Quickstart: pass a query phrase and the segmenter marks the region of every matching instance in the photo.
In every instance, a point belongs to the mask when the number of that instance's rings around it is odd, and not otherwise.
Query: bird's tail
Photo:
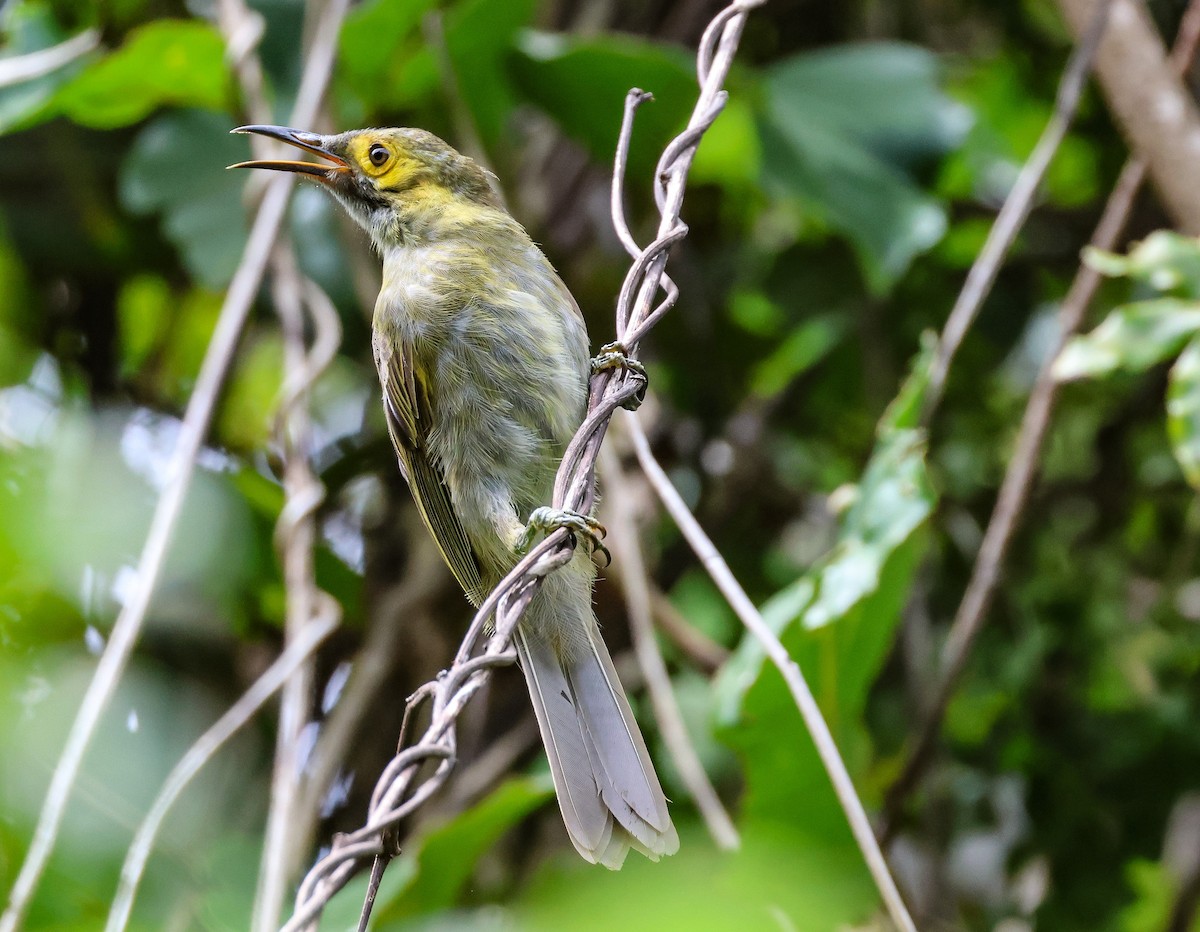
[[[529,689],[567,831],[576,849],[586,860],[618,870],[631,847],[653,860],[676,852],[680,842],[667,810],[667,803],[641,734],[600,633],[590,605],[590,577],[582,587],[574,565],[550,576],[516,632],[515,645]]]

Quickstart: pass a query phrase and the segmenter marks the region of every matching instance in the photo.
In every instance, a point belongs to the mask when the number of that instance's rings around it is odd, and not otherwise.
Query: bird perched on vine
[[[421,515],[466,595],[475,606],[511,570],[537,534],[564,525],[585,539],[599,530],[593,518],[543,507],[550,502],[558,461],[584,415],[590,366],[586,328],[577,304],[542,252],[501,204],[491,174],[426,130],[367,129],[326,136],[277,126],[253,125],[234,130],[274,138],[320,157],[323,162],[259,160],[233,165],[296,172],[322,183],[369,234],[383,261],[383,280],[373,316],[373,344],[390,438]],[[599,631],[591,603],[595,567],[581,547],[569,563],[546,578],[514,634],[568,835],[584,859],[617,869],[631,847],[654,860],[678,850],[678,837],[649,754]]]

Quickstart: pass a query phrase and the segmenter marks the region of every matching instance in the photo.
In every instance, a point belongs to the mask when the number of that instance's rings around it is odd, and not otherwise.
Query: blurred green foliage
[[[682,300],[648,340],[657,453],[809,680],[869,809],[878,807],[903,758],[993,503],[1032,380],[1053,342],[1054,313],[1126,150],[1094,97],[1056,157],[1039,204],[957,362],[929,433],[920,427],[931,345],[996,212],[1048,118],[1067,45],[1052,5],[876,4],[766,5],[751,16],[724,110],[697,154],[684,213],[691,234],[671,259]],[[243,246],[257,187],[223,167],[248,155],[240,93],[209,5],[168,0],[14,0],[0,8],[1,63],[98,27],[102,47],[48,74],[0,90],[0,890],[15,877],[72,714],[129,584],[185,406]],[[1064,385],[1036,489],[982,640],[949,709],[938,761],[902,813],[893,860],[927,928],[1162,929],[1179,893],[1171,849],[1200,760],[1200,245],[1173,233],[1148,199],[1122,255],[1088,254],[1105,278],[1096,322],[1056,362]],[[738,853],[715,850],[647,715],[642,716],[682,828],[682,853],[657,865],[634,857],[618,875],[589,868],[565,845],[541,760],[528,755],[478,803],[423,822],[384,878],[375,928],[688,929],[865,927],[879,914],[876,894],[784,682],[740,628],[671,525],[653,518],[646,530],[657,581],[686,619],[732,654],[711,681],[669,640],[662,641],[690,730],[744,838]],[[494,166],[513,209],[564,273],[598,345],[610,338],[612,302],[627,263],[607,221],[608,179],[625,93],[636,85],[655,95],[637,114],[626,198],[635,236],[652,237],[654,162],[695,104],[694,48],[702,24],[689,4],[552,4],[521,0],[363,0],[348,15],[323,126],[420,125]],[[101,928],[129,836],[166,771],[278,650],[285,595],[271,536],[283,502],[274,429],[282,377],[282,341],[265,291],[244,336],[133,665],[89,758],[29,929]],[[318,190],[297,190],[288,223],[302,268],[332,296],[345,329],[340,353],[313,392],[313,461],[327,487],[317,577],[342,605],[345,629],[320,662],[315,722],[336,706],[335,681],[399,578],[416,529],[384,435],[367,326],[378,272],[362,238]],[[170,817],[137,902],[135,928],[247,928],[269,781],[272,722],[266,716],[217,757]],[[347,798],[327,797],[322,835],[357,825],[402,697],[444,664],[467,608],[448,594],[426,639],[432,660],[408,643],[338,778]],[[254,0],[269,104],[285,120],[303,63],[304,5],[294,0]],[[526,703],[500,679],[488,725],[497,734]],[[606,634],[619,653],[626,641],[614,586],[598,594]],[[354,925],[361,882],[333,903],[330,928]],[[1173,27],[1178,5],[1154,3],[1163,27]]]

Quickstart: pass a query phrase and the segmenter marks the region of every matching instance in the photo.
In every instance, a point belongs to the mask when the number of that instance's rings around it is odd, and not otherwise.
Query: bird
[[[495,175],[427,130],[412,128],[371,128],[326,135],[275,125],[245,125],[230,131],[274,138],[321,160],[252,160],[229,167],[296,172],[329,191],[365,231],[382,259],[382,285],[373,313],[372,340],[389,436],[420,515],[469,601],[478,607],[539,534],[563,526],[585,539],[595,539],[600,527],[592,517],[549,508],[558,462],[584,416],[591,364],[586,323],[570,291],[522,225],[504,208]],[[526,681],[567,833],[578,853],[589,862],[619,870],[631,848],[655,861],[678,850],[679,840],[660,781],[599,629],[591,602],[596,567],[585,548],[579,546],[569,563],[548,575],[514,632],[515,653]]]

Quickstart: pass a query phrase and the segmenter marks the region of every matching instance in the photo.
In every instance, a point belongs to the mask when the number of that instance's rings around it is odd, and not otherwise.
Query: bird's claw
[[[623,369],[641,383],[635,393],[623,403],[623,407],[631,411],[637,410],[643,402],[648,384],[648,376],[642,363],[631,356],[625,346],[619,342],[612,342],[601,347],[600,352],[590,361],[593,374],[606,370]]]
[[[611,554],[602,542],[607,532],[603,525],[593,517],[572,511],[543,506],[534,510],[530,515],[523,533],[518,543],[518,551],[523,554],[528,552],[538,536],[551,533],[560,528],[566,529],[575,539],[581,538],[586,541],[592,553],[599,552],[603,553],[606,559],[606,565],[611,562]]]

